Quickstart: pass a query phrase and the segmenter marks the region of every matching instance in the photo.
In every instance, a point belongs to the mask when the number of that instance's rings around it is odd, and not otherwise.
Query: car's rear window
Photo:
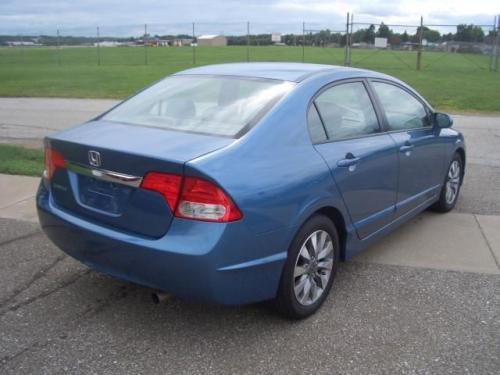
[[[167,78],[146,89],[113,109],[102,117],[103,120],[189,132],[230,137],[238,137],[243,134],[271,108],[273,104],[293,88],[293,83],[285,81],[264,79],[243,78],[216,76],[197,76],[181,75]]]

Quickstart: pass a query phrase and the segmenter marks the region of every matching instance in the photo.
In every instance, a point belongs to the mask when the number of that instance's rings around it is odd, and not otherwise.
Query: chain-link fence
[[[498,67],[500,17],[496,17],[491,24],[474,25],[466,22],[456,25],[426,24],[424,19],[415,20],[414,24],[403,25],[367,20],[358,20],[351,14],[347,14],[346,18],[326,24],[304,22],[299,24],[267,24],[252,22],[151,24],[121,25],[104,25],[88,28],[54,28],[52,32],[40,31],[25,32],[12,35],[0,35],[0,64],[77,65],[96,65],[103,66],[126,65],[168,65],[179,69],[192,65],[245,61],[299,61],[382,69],[437,70],[441,69],[472,70],[470,69],[497,71]]]
[[[482,70],[497,71],[498,60],[500,17],[494,17],[492,24],[477,24],[465,23],[454,25],[425,23],[423,17],[413,24],[391,24],[380,22],[355,21],[353,15],[348,16],[347,28],[348,34],[346,49],[346,65],[376,68],[408,69],[417,70],[454,70],[459,71]]]

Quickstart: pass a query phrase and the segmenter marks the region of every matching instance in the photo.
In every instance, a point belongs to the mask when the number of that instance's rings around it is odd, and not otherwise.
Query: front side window
[[[388,124],[389,130],[402,130],[419,128],[430,125],[428,115],[422,103],[405,90],[391,84],[379,82],[372,82],[373,87],[385,112]]]
[[[317,107],[325,126],[328,138],[332,140],[337,140],[367,135],[375,133],[379,131],[379,124],[373,106],[363,83],[361,82],[352,82],[334,86],[326,90],[317,97],[315,101]]]
[[[173,130],[231,137],[240,136],[247,128],[261,117],[284,95],[292,89],[294,83],[276,80],[255,79],[217,76],[186,76],[169,77],[154,85],[121,104],[102,117],[103,120],[127,123],[134,125],[151,126]]]

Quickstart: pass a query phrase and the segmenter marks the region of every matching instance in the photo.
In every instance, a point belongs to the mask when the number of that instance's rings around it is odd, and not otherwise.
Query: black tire
[[[455,207],[459,194],[462,183],[464,171],[463,168],[463,161],[461,157],[457,152],[455,154],[447,169],[442,188],[440,194],[439,199],[434,205],[430,206],[433,211],[444,213],[451,211]],[[451,202],[447,197],[447,187],[450,180],[449,174],[453,163],[458,163],[459,167],[459,180],[453,200]]]
[[[292,242],[288,252],[288,257],[284,267],[276,300],[276,305],[279,311],[288,318],[299,319],[305,318],[315,313],[320,307],[328,295],[334,280],[338,266],[339,258],[339,239],[337,230],[335,226],[329,218],[323,215],[316,215],[312,217],[299,229]],[[302,247],[309,238],[319,231],[325,231],[330,237],[333,249],[329,254],[333,259],[333,264],[329,275],[329,279],[321,294],[317,300],[308,305],[301,304],[298,299],[295,292],[295,281],[294,272]],[[319,285],[322,285],[321,280],[317,279]],[[316,264],[319,265],[319,256]]]

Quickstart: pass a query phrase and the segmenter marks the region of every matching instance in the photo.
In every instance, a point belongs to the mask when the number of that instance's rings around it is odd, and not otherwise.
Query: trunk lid
[[[47,138],[47,146],[61,153],[66,163],[66,169],[57,169],[50,182],[54,203],[61,208],[85,219],[107,226],[148,237],[159,238],[167,232],[173,217],[172,213],[161,194],[139,188],[142,177],[149,171],[156,171],[182,175],[186,162],[231,144],[235,139],[178,132],[155,128],[101,121],[93,121],[56,134]]]

